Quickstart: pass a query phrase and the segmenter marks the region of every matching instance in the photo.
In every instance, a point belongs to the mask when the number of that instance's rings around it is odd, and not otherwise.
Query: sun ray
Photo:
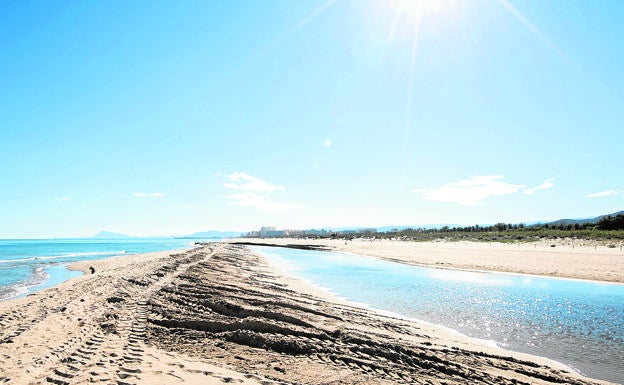
[[[337,0],[328,0],[317,8],[291,28],[283,34],[279,36],[271,42],[256,54],[250,61],[253,62],[266,55],[272,51],[280,45],[295,33],[301,29],[317,17],[333,5]]]
[[[295,33],[304,27],[317,17],[329,9],[337,0],[328,0],[312,11],[288,30],[274,39],[251,56],[244,60],[234,67],[228,75],[221,80],[221,82],[225,82],[235,77],[269,54],[276,49]]]
[[[455,0],[391,0],[391,4],[393,4],[397,12],[405,15],[408,19],[412,19],[412,21],[417,21],[422,18],[442,13],[446,13],[455,7]]]
[[[522,24],[536,37],[545,45],[555,53],[559,56],[565,59],[566,57],[560,49],[550,40],[532,23],[516,8],[507,0],[497,0],[500,4]]]
[[[454,6],[453,0],[395,0],[391,2],[395,10],[388,39],[390,43],[394,42],[400,24],[403,20],[411,29],[411,33],[408,37],[410,41],[410,60],[408,70],[408,75],[406,99],[405,104],[405,118],[403,130],[403,141],[402,156],[404,165],[409,164],[409,144],[413,122],[413,105],[415,89],[415,81],[419,33],[422,21],[427,18],[439,13],[443,13],[451,10]],[[404,178],[406,178],[406,170],[403,169]]]
[[[413,101],[416,64],[419,29],[419,23],[415,22],[413,25],[413,32],[410,57],[408,88],[406,99],[406,115],[403,136],[403,158],[404,164],[408,164],[408,145],[410,137],[412,122]]]
[[[388,38],[388,42],[391,43],[393,42],[396,34],[401,15],[401,4],[397,4],[399,5],[396,7],[394,15],[393,20]]]

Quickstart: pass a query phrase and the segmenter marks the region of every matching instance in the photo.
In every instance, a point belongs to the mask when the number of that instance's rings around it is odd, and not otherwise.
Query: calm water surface
[[[349,300],[368,304],[373,307],[452,328],[468,336],[494,341],[499,346],[513,350],[547,357],[565,363],[588,376],[624,384],[624,285],[594,283],[585,281],[546,278],[507,274],[482,273],[417,267],[366,257],[336,253],[255,246],[254,250],[292,274],[308,280]]]

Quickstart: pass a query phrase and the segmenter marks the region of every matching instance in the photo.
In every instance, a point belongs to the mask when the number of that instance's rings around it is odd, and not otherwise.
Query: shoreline
[[[142,253],[128,254],[113,256],[104,259],[76,261],[66,265],[66,268],[71,271],[80,271],[85,275],[91,275],[90,267],[93,265],[98,266],[105,266],[109,269],[111,263],[121,265],[130,262],[135,259],[142,259],[140,260],[155,258],[159,258],[165,255],[170,255],[176,253],[183,253],[203,247],[199,245],[192,245],[194,246],[183,248],[149,252]],[[97,273],[99,269],[95,269],[95,273]]]
[[[392,311],[377,308],[370,304],[351,300],[336,293],[330,289],[319,285],[305,278],[299,276],[279,266],[261,254],[260,255],[288,286],[295,290],[318,296],[328,301],[358,307],[385,317],[417,324],[422,328],[427,328],[430,333],[438,337],[470,349],[476,349],[492,354],[503,354],[522,360],[528,360],[565,371],[570,371],[581,377],[592,379],[578,369],[558,360],[535,354],[522,352],[501,346],[497,341],[469,336],[454,328],[408,316]],[[280,244],[270,246],[317,251],[331,251],[359,256],[363,255],[349,252],[332,250],[325,244],[314,241],[307,246],[298,244],[294,248],[288,245]],[[532,275],[509,272],[461,269],[450,267],[445,267],[413,264],[417,266],[431,268],[502,274],[523,275],[539,277],[546,277],[542,275]],[[620,283],[586,280],[561,277],[547,277],[557,279],[575,280],[594,283],[620,285]],[[268,246],[268,244],[243,241],[245,246]],[[386,258],[379,258],[398,263],[406,263]],[[233,244],[240,244],[234,240],[228,240]]]
[[[498,270],[479,269],[465,268],[449,266],[441,266],[405,261],[397,259],[367,255],[344,251],[340,251],[340,253],[357,256],[362,256],[376,258],[387,261],[412,266],[432,269],[449,270],[467,272],[504,275],[521,276],[535,278],[545,278],[557,280],[564,280],[609,285],[624,285],[624,282],[606,281],[593,279],[577,278],[562,276],[557,276],[541,274],[526,273]]]
[[[330,302],[339,303],[362,308],[378,314],[382,316],[425,325],[442,332],[442,334],[456,336],[462,340],[469,341],[476,341],[475,346],[483,346],[504,351],[511,354],[516,354],[541,359],[548,362],[555,363],[566,369],[573,370],[579,374],[575,369],[561,362],[545,357],[518,352],[506,349],[498,345],[496,341],[477,338],[468,336],[453,328],[416,318],[403,315],[399,313],[374,307],[368,303],[353,301],[334,292],[330,289],[319,285],[309,280],[295,275],[286,270],[279,267],[279,266],[260,254],[260,256],[278,276],[278,277],[295,291],[301,291],[309,294],[318,296]]]
[[[582,377],[589,378],[578,369],[558,360],[536,354],[520,352],[511,348],[502,346],[495,340],[490,340],[467,335],[454,328],[417,318],[404,315],[393,311],[377,308],[370,304],[351,300],[336,293],[330,289],[319,285],[305,278],[298,276],[287,269],[282,268],[260,253],[259,254],[269,265],[293,290],[304,292],[319,296],[329,301],[358,307],[372,312],[381,316],[417,324],[421,327],[426,327],[432,335],[471,349],[478,349],[493,354],[504,354],[522,360],[528,360],[566,371],[571,371]],[[521,275],[517,273],[467,270],[448,267],[442,267],[415,265],[428,268],[432,268],[491,273]],[[333,251],[316,245],[308,248],[298,245],[293,249],[300,249],[318,251]],[[580,281],[619,285],[619,283],[597,281],[579,280]],[[344,253],[359,256],[363,255],[340,251]],[[547,277],[557,279],[572,279],[559,277]],[[265,246],[259,243],[252,246]],[[271,247],[290,247],[281,245]],[[390,260],[398,263],[402,262]],[[385,257],[380,259],[387,260]]]
[[[392,240],[364,240],[358,239],[349,241],[320,239],[261,238],[240,238],[227,240],[232,243],[250,244],[302,248],[306,245],[311,245],[310,249],[332,251],[374,257],[398,263],[434,268],[464,270],[468,271],[505,273],[571,279],[604,283],[624,284],[624,251],[605,247],[599,250],[593,246],[570,246],[570,240],[564,240],[565,244],[553,248],[537,243],[507,244],[497,244],[478,242],[419,242]]]
[[[458,334],[443,331],[435,326],[389,316],[339,299],[278,272],[259,256],[244,247],[222,242],[182,252],[159,252],[80,262],[74,268],[85,269],[94,264],[96,274],[86,274],[23,298],[0,302],[0,382],[13,385],[47,381],[65,385],[96,381],[139,383],[218,383],[269,384],[297,383],[320,384],[371,384],[420,383],[445,381],[450,384],[477,383],[487,384],[520,382],[542,384],[564,382],[572,384],[604,384],[608,382],[589,379],[554,361],[477,344]]]
[[[86,259],[73,262],[49,263],[49,264],[36,267],[48,274],[48,278],[41,281],[32,283],[24,282],[19,282],[13,285],[7,287],[16,286],[15,295],[9,297],[0,299],[0,303],[19,299],[36,293],[45,290],[58,286],[64,283],[80,277],[69,274],[70,276],[59,274],[55,275],[50,273],[50,269],[54,270],[63,269],[66,273],[73,272],[80,272],[84,275],[92,274],[89,267],[97,264],[102,261],[106,261],[117,258],[135,258],[145,254],[160,253],[172,253],[180,251],[184,252],[201,246],[195,244],[177,249],[167,249],[167,250],[138,253],[114,255],[105,258],[91,259]]]

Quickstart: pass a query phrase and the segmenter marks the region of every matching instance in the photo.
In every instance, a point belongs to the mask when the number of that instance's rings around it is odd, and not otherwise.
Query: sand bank
[[[415,242],[392,240],[366,240],[358,239],[350,241],[340,240],[270,239],[250,239],[234,239],[234,242],[246,242],[269,243],[279,245],[317,245],[331,250],[371,256],[404,263],[434,267],[503,272],[624,283],[624,251],[618,247],[612,248],[605,245],[589,244],[576,240],[562,240],[557,242],[505,243],[463,242]]]
[[[227,244],[211,244],[202,248],[174,254],[156,253],[90,262],[96,272],[20,299],[0,303],[0,384],[75,384],[100,383],[125,384],[230,383],[253,384],[466,384],[548,384],[552,383],[597,384],[601,382],[583,378],[558,363],[479,345],[462,336],[446,333],[431,326],[385,316],[333,299],[275,271],[263,259],[242,246]]]

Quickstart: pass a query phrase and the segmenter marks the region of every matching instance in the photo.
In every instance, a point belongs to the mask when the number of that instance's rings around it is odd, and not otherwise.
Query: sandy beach
[[[0,303],[0,384],[83,384],[90,383],[125,384],[229,383],[252,384],[466,384],[548,384],[552,383],[591,384],[605,383],[584,378],[562,365],[542,358],[504,351],[434,326],[389,317],[349,304],[282,274],[244,246],[216,243],[185,252],[164,252],[121,257],[75,264],[87,274],[56,287],[15,300]],[[95,267],[95,274],[89,274],[89,267]]]
[[[397,262],[432,267],[503,272],[610,282],[624,283],[624,251],[619,247],[610,247],[606,244],[596,242],[566,239],[524,243],[444,242],[415,242],[392,240],[381,240],[359,239],[351,240],[303,239],[249,238],[232,240],[236,242],[249,242],[262,244],[289,245],[316,245],[330,250],[377,257]]]

